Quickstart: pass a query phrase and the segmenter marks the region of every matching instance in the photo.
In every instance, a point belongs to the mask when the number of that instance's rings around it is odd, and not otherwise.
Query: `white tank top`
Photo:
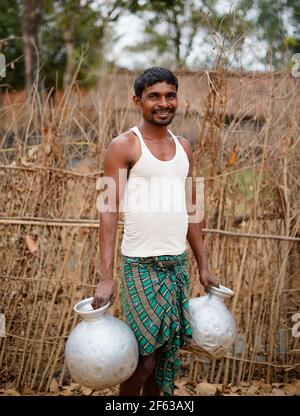
[[[186,251],[186,238],[188,226],[188,218],[186,204],[185,180],[188,174],[189,166],[189,159],[184,149],[176,137],[169,131],[174,140],[176,148],[175,156],[171,160],[161,161],[152,154],[146,145],[138,128],[134,127],[132,131],[137,135],[141,145],[141,155],[139,159],[130,170],[121,205],[124,216],[124,234],[121,246],[121,253],[126,256],[133,257],[143,257],[165,255],[178,255]]]

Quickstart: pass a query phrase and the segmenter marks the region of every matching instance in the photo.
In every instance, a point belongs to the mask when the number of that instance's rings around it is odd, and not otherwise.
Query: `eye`
[[[149,99],[153,100],[157,99],[157,94],[149,94],[148,97]]]

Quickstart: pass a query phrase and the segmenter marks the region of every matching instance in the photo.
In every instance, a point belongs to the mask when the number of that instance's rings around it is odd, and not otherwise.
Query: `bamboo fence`
[[[300,311],[300,229],[299,225],[300,155],[299,82],[286,73],[265,75],[266,85],[261,98],[260,113],[253,112],[258,80],[256,76],[236,74],[240,86],[234,90],[229,87],[233,75],[223,71],[190,75],[189,82],[196,87],[205,84],[207,93],[203,94],[199,110],[181,109],[172,129],[179,135],[188,128],[194,132],[194,174],[205,178],[205,243],[211,269],[224,285],[234,289],[235,295],[228,305],[234,315],[237,325],[237,336],[233,348],[223,360],[211,360],[190,348],[182,349],[182,373],[188,376],[190,384],[205,379],[214,383],[234,384],[264,378],[267,383],[300,377],[299,338],[292,336],[292,315]],[[60,384],[70,382],[70,376],[64,365],[64,347],[69,333],[79,321],[72,308],[79,299],[92,296],[99,277],[98,221],[96,180],[101,176],[104,151],[112,137],[133,125],[138,115],[132,111],[129,99],[120,107],[116,87],[119,78],[113,77],[90,95],[82,97],[75,86],[66,91],[60,102],[53,102],[51,95],[41,98],[36,94],[31,103],[9,103],[0,109],[0,124],[2,131],[0,155],[0,215],[1,281],[0,312],[6,319],[5,336],[0,337],[1,386],[13,386],[19,389],[29,388],[37,392],[47,392],[54,377]],[[195,262],[189,248],[191,297],[203,294]],[[118,283],[120,253],[123,225],[121,219],[118,228],[114,275]],[[109,312],[122,318],[119,297]],[[123,89],[130,88],[123,79]]]

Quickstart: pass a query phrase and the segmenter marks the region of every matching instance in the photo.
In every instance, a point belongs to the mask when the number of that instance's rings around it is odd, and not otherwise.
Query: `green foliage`
[[[233,182],[235,189],[236,193],[235,214],[238,216],[243,216],[250,215],[253,206],[253,202],[255,198],[255,189],[258,183],[259,179],[259,172],[254,173],[251,167],[247,169],[239,171],[233,174]],[[265,174],[261,187],[259,191],[260,197],[263,204],[266,208],[269,205],[273,204],[276,197],[276,193],[271,181],[267,174]]]
[[[196,42],[199,44],[199,39],[198,35],[201,34],[202,43],[212,46],[216,40],[217,33],[223,40],[222,47],[233,46],[251,26],[251,23],[244,18],[241,13],[236,13],[235,9],[224,13],[218,12],[217,6],[219,2],[216,0],[188,0],[184,1],[180,0],[171,1],[158,0],[149,2],[139,1],[134,2],[133,11],[142,17],[145,23],[144,29],[145,39],[129,50],[140,51],[150,49],[155,50],[159,62],[167,56],[170,64],[182,66],[187,66],[187,61],[191,53]]]
[[[200,40],[196,36],[201,33],[202,42],[214,46],[217,55],[214,64],[223,63],[228,63],[227,58],[232,51],[235,56],[237,51],[242,50],[244,41],[247,36],[251,36],[251,39],[266,42],[267,47],[266,54],[262,59],[262,63],[271,63],[274,68],[283,68],[291,57],[292,53],[300,52],[300,0],[277,0],[273,2],[269,0],[241,0],[224,12],[220,13],[221,0],[174,0],[170,1],[156,0],[149,2],[136,0],[132,3],[131,11],[141,16],[145,22],[144,27],[145,39],[138,43],[131,51],[145,51],[150,50],[156,52],[157,62],[167,59],[170,65],[185,65],[192,49],[194,44]],[[211,57],[209,55],[206,59],[207,63]],[[295,34],[290,34],[292,27]]]
[[[77,0],[68,0],[63,2],[57,1],[48,2],[48,7],[47,14],[45,18],[45,24],[42,29],[41,34],[43,53],[43,61],[46,75],[45,84],[49,87],[57,84],[60,89],[62,86],[62,80],[66,65],[66,54],[65,43],[66,31],[71,32],[71,27],[74,47],[74,70],[79,61],[80,56],[84,56],[84,61],[82,66],[78,75],[78,79],[81,84],[87,86],[93,82],[88,76],[89,71],[99,65],[101,43],[103,36],[103,23],[101,22],[99,12],[93,9],[89,3],[81,6]]]
[[[155,51],[159,62],[166,61],[171,65],[185,65],[192,48],[195,37],[199,30],[203,25],[205,18],[202,10],[198,8],[193,0],[173,0],[169,1],[163,0],[155,0],[150,2],[138,1],[134,2],[131,6],[131,11],[142,17],[145,23],[144,28],[145,39],[138,43],[136,47],[129,49],[137,51],[150,50]]]
[[[300,0],[278,0],[274,2],[267,0],[240,0],[238,8],[243,12],[244,16],[252,10],[254,17],[252,17],[253,29],[253,33],[257,39],[267,42],[268,47],[268,51],[263,59],[263,63],[271,63],[274,68],[282,69],[287,64],[293,53],[299,52],[300,42]],[[292,28],[295,35],[288,35]]]
[[[64,74],[66,70],[66,38],[71,37],[71,43],[73,47],[72,60],[72,73],[76,69],[81,57],[84,57],[77,79],[82,86],[89,87],[96,82],[103,59],[103,45],[109,40],[111,23],[117,21],[128,2],[124,0],[83,1],[79,0],[44,0],[43,17],[39,35],[40,45],[40,58],[43,82],[44,87],[49,88],[53,86],[61,88]],[[24,87],[24,75],[25,71],[23,53],[22,33],[21,0],[0,0],[0,42],[1,52],[5,54],[8,63],[16,59],[15,68],[8,70],[5,82],[14,88],[19,89]],[[17,38],[1,42],[1,39],[5,39],[12,35]]]
[[[17,89],[23,87],[24,83],[24,61],[22,58],[23,50],[21,26],[20,11],[20,1],[16,0],[1,0],[0,5],[0,52],[4,54],[6,58],[6,63],[9,65],[6,71],[6,77],[0,81],[0,84],[5,84]]]
[[[250,200],[253,199],[254,195],[254,190],[253,192],[254,185],[254,181],[253,172],[250,168],[243,171],[238,172],[233,175],[235,184],[238,189],[243,196],[246,200]]]
[[[43,21],[40,30],[40,59],[45,87],[56,86],[61,89],[68,62],[70,72],[74,73],[82,55],[84,59],[77,78],[81,85],[88,87],[94,85],[105,62],[105,50],[111,41],[113,25],[125,11],[141,17],[144,23],[144,35],[135,47],[127,48],[132,52],[151,52],[154,64],[164,64],[170,66],[185,66],[195,45],[201,43],[215,48],[212,54],[205,58],[205,63],[217,63],[215,55],[219,53],[221,57],[220,62],[226,62],[226,54],[242,49],[245,36],[250,35],[255,39],[266,41],[270,52],[263,58],[263,62],[271,62],[275,68],[281,68],[290,60],[293,53],[300,52],[300,0],[278,0],[274,2],[267,0],[239,0],[236,6],[222,13],[218,10],[222,0],[155,0],[151,1],[139,0],[84,0],[44,0]],[[7,70],[7,76],[1,83],[9,84],[15,89],[24,88],[24,65],[22,35],[21,0],[0,0],[0,51],[5,54],[8,63],[14,62]],[[67,39],[73,51],[67,55]]]

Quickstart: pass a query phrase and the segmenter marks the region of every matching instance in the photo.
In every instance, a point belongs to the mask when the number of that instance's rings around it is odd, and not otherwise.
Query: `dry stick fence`
[[[98,223],[96,205],[96,180],[101,171],[103,151],[108,142],[94,140],[95,128],[100,137],[112,137],[111,131],[122,131],[130,125],[128,106],[120,112],[113,112],[112,98],[116,90],[112,81],[111,92],[105,94],[105,100],[92,98],[94,115],[91,111],[84,113],[85,103],[63,99],[59,111],[53,107],[49,113],[37,106],[20,110],[11,105],[4,110],[9,129],[14,133],[14,146],[18,151],[1,153],[1,179],[0,190],[1,218],[0,222],[2,258],[0,312],[6,315],[6,337],[1,339],[0,349],[1,377],[3,384],[47,392],[54,377],[61,383],[69,382],[69,376],[63,364],[65,341],[78,320],[73,311],[73,305],[80,299],[91,296],[99,278]],[[197,382],[203,377],[212,382],[237,383],[263,377],[269,382],[299,375],[298,340],[291,335],[291,315],[300,310],[299,247],[299,209],[297,196],[299,192],[299,120],[294,108],[298,98],[293,90],[282,106],[282,82],[272,80],[270,93],[266,97],[264,126],[251,132],[252,141],[239,152],[235,162],[233,148],[226,146],[226,138],[236,134],[238,121],[234,120],[227,126],[224,119],[229,99],[227,73],[203,74],[194,80],[200,83],[209,76],[214,88],[204,97],[202,117],[185,115],[177,122],[191,123],[199,136],[194,150],[195,174],[205,176],[206,214],[205,241],[212,269],[224,285],[233,288],[236,294],[229,305],[233,312],[237,323],[238,333],[233,349],[224,360],[216,361],[200,356],[197,351],[183,350],[183,373],[188,376],[190,382]],[[196,264],[189,250],[191,285],[191,296],[197,296],[203,292],[198,279]],[[33,151],[29,154],[23,142],[22,132],[18,127],[18,113],[24,118],[24,110],[32,114],[25,125],[26,143]],[[122,233],[122,221],[118,228],[114,275],[118,281],[119,250]],[[120,302],[116,301],[111,311],[116,316],[122,317]],[[241,130],[235,144],[239,146],[245,132]],[[75,138],[91,144],[74,146]],[[248,113],[241,98],[241,113]],[[39,110],[41,117],[33,116]]]
[[[84,220],[77,222],[73,220],[60,220],[54,219],[46,221],[45,219],[36,219],[36,220],[25,218],[21,220],[16,218],[12,219],[6,218],[1,218],[1,224],[28,225],[38,225],[41,227],[68,227],[79,228],[81,227],[98,228],[97,222]],[[8,328],[7,336],[26,343],[51,345],[53,346],[52,353],[54,352],[54,348],[60,338],[62,344],[66,339],[68,334],[64,331],[60,337],[54,336],[47,340],[44,337],[35,339],[10,333]],[[62,287],[63,283],[59,278],[56,282],[53,278],[44,278],[16,277],[11,275],[6,277],[11,281],[36,282],[34,283],[42,282],[53,283],[57,284],[56,295]],[[231,360],[241,360],[245,362],[250,362],[262,365],[262,364],[276,368],[281,368],[287,370],[293,369],[297,365],[292,365],[284,364],[286,365],[275,364],[271,362],[261,362],[254,360],[253,361],[236,357],[230,357]],[[82,282],[78,279],[72,278],[72,284],[75,285],[87,288],[91,292],[95,286],[95,284],[89,284]],[[258,238],[258,237],[270,240],[272,236],[256,235],[251,235],[243,236],[243,234],[233,233],[232,234],[234,238],[238,236],[248,238]],[[224,234],[221,230],[204,230],[205,233],[213,232],[217,232],[227,236],[231,234],[232,233]],[[283,241],[292,239],[291,237],[273,236],[274,240],[279,238]],[[71,319],[70,314],[72,309],[68,303],[65,313],[68,311],[68,319]],[[48,366],[53,364],[52,360],[48,360]],[[300,241],[300,238],[294,238],[294,241]],[[196,372],[198,378],[200,374]],[[30,387],[34,387],[33,383]],[[119,226],[122,226],[121,221]]]

